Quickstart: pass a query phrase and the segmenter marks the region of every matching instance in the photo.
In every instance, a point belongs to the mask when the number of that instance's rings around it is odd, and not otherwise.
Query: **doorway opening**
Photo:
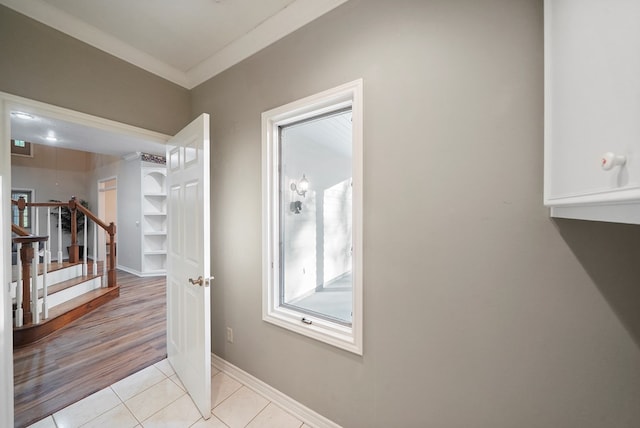
[[[117,177],[116,176],[98,180],[98,217],[108,224],[113,223],[117,225]],[[107,260],[110,251],[107,234],[102,233],[98,235],[98,246],[99,250],[98,255],[98,260]],[[119,235],[116,233],[116,243],[117,245]]]
[[[39,199],[64,199],[76,194],[73,190],[51,197],[50,192],[42,192],[38,187],[22,185],[12,177],[20,173],[25,165],[13,168],[14,157],[10,155],[10,141],[16,130],[20,130],[24,124],[18,123],[15,112],[25,113],[22,120],[32,120],[42,126],[52,127],[56,124],[63,124],[59,131],[54,128],[53,132],[31,132],[30,137],[20,140],[32,140],[34,148],[38,145],[37,139],[56,136],[54,149],[61,148],[99,154],[101,149],[112,149],[118,145],[127,146],[129,151],[134,150],[149,151],[147,143],[164,148],[164,143],[168,140],[169,136],[54,106],[7,94],[0,93],[0,114],[4,119],[0,124],[0,135],[3,140],[0,144],[0,177],[2,185],[2,212],[0,222],[3,229],[8,231],[11,214],[9,202],[12,186],[21,189],[28,187],[34,189],[32,194],[37,194]],[[14,415],[14,400],[10,399],[14,394],[14,373],[20,373],[22,363],[29,365],[27,360],[14,360],[11,340],[4,340],[11,337],[11,309],[6,312],[6,322],[0,323],[1,333],[3,339],[0,360],[7,369],[0,381],[0,396],[3,400],[1,425]],[[103,180],[102,187],[103,192],[93,184],[89,192],[94,205],[92,211],[97,212],[99,208],[104,208],[104,212],[100,212],[100,217],[116,222],[117,216],[118,183],[117,176],[113,176],[114,180]],[[49,186],[52,190],[60,184],[60,189],[74,183],[77,185],[84,180],[86,185],[96,182],[94,175],[90,181],[89,175],[79,178],[78,171],[71,172],[66,176],[43,178],[42,174],[48,165],[65,163],[65,159],[45,157],[32,178],[40,186]],[[87,134],[80,146],[69,146],[70,142],[63,138],[65,127],[72,127]],[[2,264],[3,279],[10,283],[11,262],[10,251],[3,251]],[[12,307],[9,293],[5,290],[2,294],[0,302],[5,309]],[[99,142],[101,136],[121,143],[107,144]],[[122,158],[120,153],[105,153],[115,158]],[[49,393],[61,397],[68,394],[49,391]],[[56,382],[43,382],[37,389],[52,384]],[[4,240],[7,250],[11,244],[11,238]],[[40,222],[46,222],[46,215],[41,215]],[[89,345],[78,342],[78,349]],[[126,353],[127,349],[121,349],[120,353]],[[90,135],[96,135],[96,140],[92,139]],[[7,403],[12,408],[4,408]],[[131,373],[137,370],[130,368]],[[166,335],[166,327],[162,334]]]

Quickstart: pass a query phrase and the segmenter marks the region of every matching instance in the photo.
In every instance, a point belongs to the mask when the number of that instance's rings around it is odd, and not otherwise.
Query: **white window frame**
[[[262,172],[263,194],[262,210],[263,216],[263,306],[263,320],[281,327],[332,345],[359,355],[363,355],[363,228],[362,224],[363,202],[363,83],[360,79],[262,113]],[[353,313],[351,326],[346,326],[332,321],[279,305],[280,268],[279,173],[279,127],[345,108],[352,107],[352,158],[353,188],[352,224],[353,254],[352,266],[353,280]]]

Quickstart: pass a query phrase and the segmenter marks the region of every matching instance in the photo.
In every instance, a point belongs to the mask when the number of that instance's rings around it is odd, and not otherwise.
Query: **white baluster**
[[[42,318],[47,320],[48,316],[48,303],[47,299],[48,289],[48,274],[47,269],[49,267],[45,264],[44,266],[42,279],[43,283],[43,287],[42,288],[43,292],[42,313]],[[46,243],[45,241],[45,245],[46,247]],[[46,260],[46,255],[45,258]]]
[[[39,207],[34,207],[33,210],[35,210],[35,221],[34,221],[32,226],[33,226],[34,233],[37,237],[39,234]]]
[[[84,218],[84,223],[83,244],[83,275],[87,275],[88,274],[87,253],[87,236],[88,218],[85,213]]]
[[[46,267],[45,270],[48,269],[48,265],[52,264],[51,263],[51,220],[50,222],[51,214],[51,207],[47,207],[47,235],[49,238],[45,243],[45,253],[44,262]]]
[[[17,275],[16,298],[16,303],[17,307],[16,312],[16,319],[15,321],[16,327],[21,327],[23,324],[23,312],[22,305],[23,301],[22,278],[22,261],[20,255],[22,246],[21,242],[16,244],[17,258]]]
[[[62,232],[61,211],[61,207],[58,207],[58,260],[58,264],[62,264],[63,263],[62,242]]]
[[[93,275],[97,275],[97,264],[98,260],[97,251],[98,245],[97,236],[97,232],[98,226],[94,221],[93,226],[93,260],[92,273]]]
[[[31,245],[33,246],[34,254],[32,262],[31,287],[31,308],[33,320],[34,325],[40,323],[40,314],[38,304],[38,258],[39,260],[38,251],[38,242],[35,242]]]

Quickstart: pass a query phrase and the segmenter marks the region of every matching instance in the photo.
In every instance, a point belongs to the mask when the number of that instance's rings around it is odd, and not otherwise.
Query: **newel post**
[[[71,244],[69,248],[69,263],[79,262],[79,249],[77,241],[77,219],[76,215],[77,211],[76,203],[76,199],[74,196],[69,202],[69,209],[71,217]]]
[[[108,278],[107,276],[108,283],[108,287],[114,287],[117,285],[116,266],[116,241],[115,243],[116,225],[112,222],[111,222],[107,231],[109,235],[109,246],[110,250],[109,253],[109,257]]]
[[[31,275],[31,266],[34,255],[34,250],[31,243],[22,246],[20,250],[20,255],[22,262],[22,293],[23,325],[28,325],[32,323],[31,300],[31,283],[30,279]]]
[[[18,220],[18,225],[22,228],[26,227],[25,226],[25,215],[26,201],[24,197],[20,196],[17,202],[18,214],[19,215]]]

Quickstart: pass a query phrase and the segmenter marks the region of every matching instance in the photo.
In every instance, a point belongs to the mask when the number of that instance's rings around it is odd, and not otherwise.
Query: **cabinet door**
[[[640,2],[616,0],[546,0],[545,6],[545,201],[547,205],[563,205],[563,200],[579,203],[627,202],[640,199],[640,54]],[[603,155],[608,152],[626,157],[626,164],[607,171],[602,168]]]

